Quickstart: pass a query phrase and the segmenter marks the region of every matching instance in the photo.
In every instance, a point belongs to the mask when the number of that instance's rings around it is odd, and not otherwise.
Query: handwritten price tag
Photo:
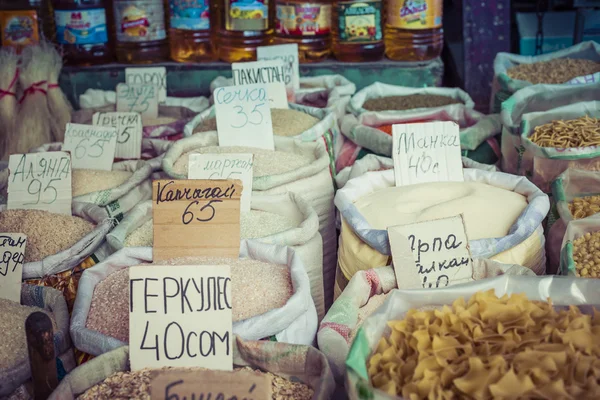
[[[240,199],[242,188],[239,181],[231,180],[189,180],[153,180],[153,201],[154,261],[166,260],[175,257],[198,256],[225,257],[237,258],[239,254],[240,236]]]
[[[268,60],[280,60],[284,62],[284,76],[286,87],[288,90],[288,100],[293,102],[295,91],[300,90],[299,60],[298,49],[298,44],[285,44],[283,45],[278,45],[257,47],[257,58],[259,61]]]
[[[473,271],[472,260],[462,214],[453,217],[398,226],[389,227],[388,232],[392,253],[394,267],[399,289],[436,288],[472,281]]]
[[[241,212],[249,212],[251,208],[251,198],[253,178],[253,154],[190,154],[188,172],[188,179],[210,179],[214,180],[229,179],[238,179],[242,181],[243,187],[241,198]]]
[[[233,366],[232,339],[232,288],[229,265],[212,265],[162,266],[150,265],[129,268],[130,307],[129,320],[130,331],[129,336],[130,364],[132,370],[170,366],[177,367],[204,367],[214,369],[231,371]]]
[[[20,303],[21,292],[22,270],[27,239],[25,234],[9,233],[0,233],[0,298],[6,299]]]
[[[158,96],[159,90],[158,86],[150,85],[130,85],[121,83],[117,85],[116,92],[116,103],[117,111],[122,112],[137,112],[141,114],[143,118],[154,119],[158,118]]]
[[[153,85],[159,87],[158,96],[158,101],[162,103],[166,101],[167,89],[167,72],[165,67],[134,67],[132,68],[125,68],[126,83],[129,85]]]
[[[245,85],[229,87],[221,87],[216,89],[213,95],[215,103],[216,118],[219,141],[219,146],[239,146],[254,147],[274,150],[274,144],[271,115],[269,106],[266,86],[262,84],[255,85]]]
[[[117,130],[113,127],[106,127],[68,123],[66,127],[63,150],[71,152],[72,162],[73,169],[82,169],[111,170],[115,154],[117,139]]]
[[[97,126],[114,127],[117,131],[115,158],[124,159],[139,159],[141,156],[142,136],[142,120],[140,114],[136,112],[108,112],[102,113],[98,112],[93,115],[93,124]]]
[[[7,209],[37,209],[57,213],[72,215],[71,206],[72,201],[71,178],[71,157],[69,153],[63,152],[40,152],[42,153],[15,154],[10,156],[9,162],[8,200]]]
[[[166,371],[161,373],[151,381],[151,400],[207,399],[229,399],[268,400],[272,399],[271,386],[271,380],[267,375],[244,371],[229,372],[221,371],[189,371],[172,372]]]
[[[393,125],[392,129],[393,135],[393,157],[396,186],[402,186],[420,183],[444,181],[464,181],[460,148],[459,126],[453,122],[428,122],[422,123]]]
[[[237,86],[259,84],[266,84],[268,98],[270,108],[288,108],[288,94],[286,89],[285,72],[285,63],[281,60],[270,60],[268,61],[262,61],[239,63],[232,63],[232,72],[234,85]]]

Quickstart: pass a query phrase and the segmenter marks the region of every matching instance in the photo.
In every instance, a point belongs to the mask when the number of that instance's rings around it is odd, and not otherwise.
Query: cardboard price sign
[[[73,168],[103,170],[108,171],[112,170],[112,166],[115,155],[117,140],[117,129],[113,127],[109,127],[86,125],[82,124],[68,123],[66,127],[64,143],[62,149],[71,153]]]
[[[388,232],[397,282],[400,289],[430,288],[444,287],[473,280],[473,264],[462,214],[453,217],[398,226],[389,227]]]
[[[262,61],[238,63],[232,63],[232,69],[233,81],[235,86],[241,86],[259,84],[264,84],[266,85],[270,108],[288,108],[288,94],[286,88],[285,70],[286,70],[284,61],[280,60],[270,60],[268,61]]]
[[[142,84],[134,84],[130,85],[121,83],[116,86],[116,109],[120,112],[137,112],[141,114],[143,118],[154,119],[158,117],[159,87],[158,86]]]
[[[125,68],[125,73],[126,83],[129,85],[153,85],[159,87],[158,96],[158,102],[165,102],[167,93],[167,74],[166,67],[135,67],[133,68]]]
[[[151,400],[204,399],[208,400],[227,399],[268,400],[272,399],[271,380],[268,376],[247,371],[226,372],[222,371],[185,371],[173,372],[166,371],[158,374],[151,382]]]
[[[27,238],[25,234],[11,233],[0,233],[0,298],[6,299],[20,303],[21,295],[22,270]]]
[[[154,180],[153,185],[153,200],[154,260],[159,261],[176,257],[197,256],[228,257],[238,258],[240,242],[240,202],[242,191],[241,181],[236,180]]]
[[[420,183],[444,181],[464,181],[461,157],[459,127],[455,122],[436,122],[392,125],[393,139],[393,157],[396,187]]]
[[[233,364],[232,304],[231,289],[230,265],[207,265],[175,266],[143,265],[129,268],[129,286],[130,290],[129,307],[129,344],[131,369],[158,368],[166,366],[189,367],[203,367],[222,370],[232,370]]]
[[[9,157],[9,172],[7,209],[35,209],[64,214],[72,215],[71,205],[72,201],[71,176],[71,155],[66,152],[43,152],[39,153],[15,154]]]
[[[142,119],[140,114],[136,112],[107,112],[103,113],[99,112],[93,115],[93,124],[98,126],[113,127],[117,129],[117,138],[116,142],[115,158],[124,159],[138,159],[141,157],[142,135]]]

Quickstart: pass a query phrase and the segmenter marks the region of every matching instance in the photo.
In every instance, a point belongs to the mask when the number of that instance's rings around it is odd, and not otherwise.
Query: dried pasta
[[[402,320],[389,322],[390,335],[381,339],[367,367],[372,385],[390,394],[413,400],[422,399],[585,399],[600,398],[600,313],[593,316],[584,314],[575,306],[556,311],[551,302],[529,301],[523,293],[499,298],[492,291],[475,293],[467,302],[461,297],[451,305],[433,310],[410,310]]]
[[[578,219],[585,218],[600,212],[600,195],[595,195],[591,196],[586,196],[575,198],[568,204],[569,209],[574,219]]]
[[[600,120],[586,115],[577,119],[567,120],[555,120],[549,123],[535,127],[533,133],[530,137],[531,141],[542,147],[561,148],[570,148],[600,146]]]

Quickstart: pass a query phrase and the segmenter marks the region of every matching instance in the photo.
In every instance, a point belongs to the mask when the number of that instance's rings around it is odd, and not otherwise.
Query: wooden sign
[[[115,154],[115,158],[124,159],[139,159],[141,155],[142,139],[143,135],[142,130],[142,119],[140,114],[136,112],[98,112],[93,115],[93,124],[98,126],[113,127],[117,129],[117,141]]]
[[[396,187],[420,183],[446,181],[464,181],[461,157],[459,127],[455,122],[436,122],[392,125],[393,139],[393,157]]]
[[[238,258],[240,242],[240,200],[242,192],[242,186],[240,180],[157,180],[153,181],[153,198],[154,262],[176,257],[197,256],[205,256]]]
[[[136,112],[141,114],[143,118],[154,119],[158,118],[159,86],[140,84],[130,85],[121,83],[116,86],[116,110],[120,112]]]
[[[453,217],[398,226],[389,227],[388,232],[397,282],[400,289],[432,288],[444,287],[473,280],[473,265],[467,236],[462,215],[458,215]]]
[[[158,368],[167,366],[180,367],[200,367],[232,371],[233,359],[232,307],[230,268],[228,265],[199,265],[175,266],[144,265],[129,268],[130,305],[129,310],[129,353],[131,369]]]
[[[194,371],[188,370],[181,371],[167,371],[161,372],[151,380],[151,400],[181,400],[185,399],[208,400],[215,400],[219,399],[228,400],[235,399],[244,400],[271,400],[272,396],[271,381],[270,377],[264,374],[258,374],[248,371],[239,371],[233,372],[201,370]]]
[[[262,61],[238,63],[232,63],[232,69],[233,81],[235,86],[241,86],[259,84],[264,84],[266,85],[270,108],[288,108],[288,96],[286,86],[285,73],[285,63],[281,60],[270,60],[266,61]]]
[[[62,150],[71,152],[72,167],[76,169],[89,169],[110,171],[114,160],[117,141],[117,129],[114,127],[109,127],[88,125],[71,123],[67,123],[64,142]]]
[[[71,155],[66,152],[39,152],[41,153],[12,154],[9,159],[9,173],[7,209],[35,209],[64,214],[72,215],[71,205],[72,201],[71,176]]]
[[[26,235],[18,233],[0,233],[0,298],[7,299],[19,303],[21,298],[21,292],[22,270],[27,239]]]
[[[141,84],[157,86],[159,88],[158,93],[158,101],[162,103],[166,101],[167,91],[167,74],[166,67],[134,67],[132,68],[125,68],[126,83],[129,85],[143,85]]]

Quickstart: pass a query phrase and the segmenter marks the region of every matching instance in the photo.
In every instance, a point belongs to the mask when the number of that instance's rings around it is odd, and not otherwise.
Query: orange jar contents
[[[194,62],[211,61],[216,59],[216,48],[211,34],[211,30],[214,26],[215,13],[211,12],[212,11],[209,0],[169,0],[170,24],[169,36],[171,57],[174,61],[183,62]]]
[[[334,55],[338,60],[346,62],[355,62],[376,61],[382,58],[384,54],[384,47],[382,31],[382,18],[384,5],[382,0],[374,0],[358,1],[336,1],[333,7],[332,30],[332,48]]]
[[[40,38],[44,36],[51,39],[54,36],[50,33],[54,31],[50,10],[48,3],[38,0],[19,0],[15,1],[7,0],[0,0],[0,28],[1,32],[0,37],[2,46],[12,47],[19,51],[26,46],[39,43]]]

